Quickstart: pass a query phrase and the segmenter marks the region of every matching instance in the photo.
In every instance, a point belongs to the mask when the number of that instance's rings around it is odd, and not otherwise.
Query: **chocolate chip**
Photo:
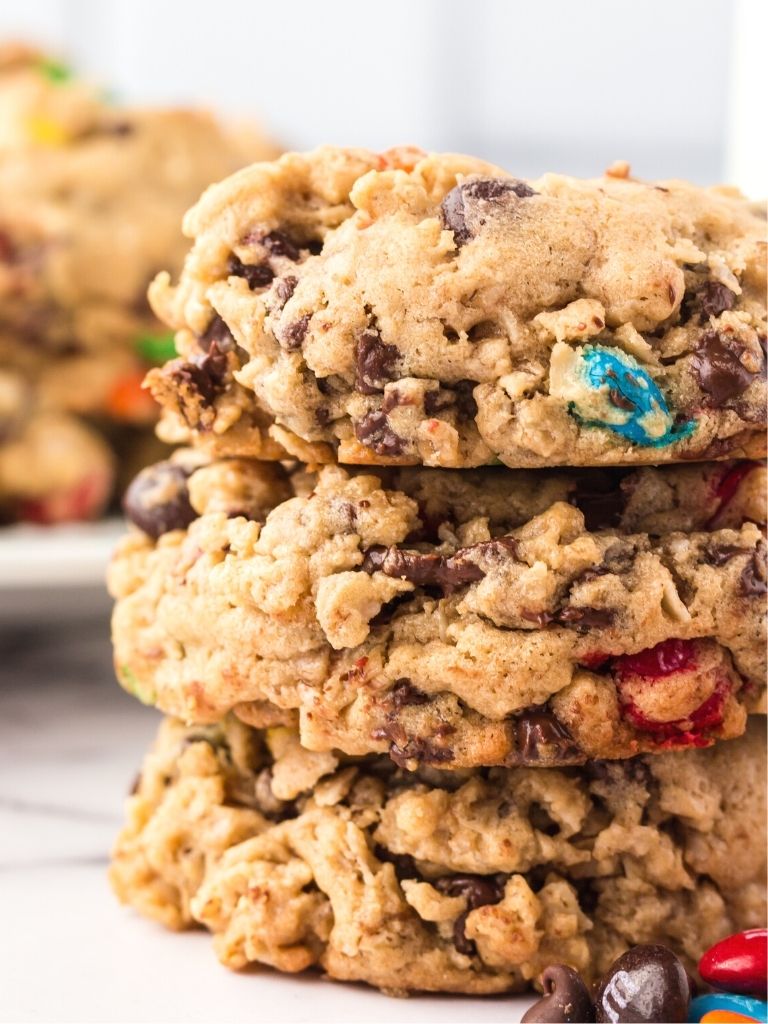
[[[453,188],[444,198],[441,204],[441,217],[444,227],[453,232],[456,245],[460,247],[475,237],[478,229],[484,225],[488,216],[493,214],[493,208],[516,200],[530,197],[537,194],[524,182],[513,179],[493,178],[478,178],[463,183]]]
[[[277,300],[275,310],[280,312],[293,295],[299,280],[294,276],[290,275],[283,278],[279,279],[274,289]]]
[[[525,1024],[578,1024],[588,1024],[595,1020],[595,1012],[588,988],[578,972],[565,964],[549,965],[543,972],[540,978],[544,996],[527,1011],[520,1020]]]
[[[230,258],[227,269],[230,276],[243,277],[251,290],[268,286],[274,278],[274,273],[267,263],[253,264],[243,264],[237,256],[233,254]]]
[[[710,565],[719,567],[725,564],[734,557],[747,552],[747,549],[734,545],[709,543],[702,550],[702,554],[705,562]]]
[[[228,365],[226,355],[221,349],[219,341],[212,341],[206,354],[201,357],[196,355],[192,360],[170,365],[170,375],[178,390],[183,387],[192,391],[206,405],[212,405],[219,394],[225,389]]]
[[[719,317],[723,312],[731,310],[735,304],[737,296],[733,291],[720,282],[709,279],[698,292],[699,305],[701,310],[700,323],[705,323],[710,316]]]
[[[179,465],[171,461],[163,461],[141,471],[128,488],[123,500],[123,507],[127,518],[149,536],[155,539],[172,530],[185,529],[197,516],[190,503],[187,482],[189,473]]]
[[[399,854],[393,853],[377,843],[373,850],[374,854],[380,861],[393,864],[396,876],[399,881],[421,878],[413,857],[408,854]]]
[[[578,760],[583,760],[583,756],[565,727],[547,707],[539,707],[524,711],[514,719],[517,761],[523,764],[533,764],[541,762],[554,763],[571,763]]]
[[[615,612],[610,609],[583,607],[568,605],[559,611],[557,617],[559,622],[568,625],[574,625],[578,630],[583,631],[594,629],[608,628],[613,624],[615,617]]]
[[[708,280],[691,292],[687,293],[681,305],[680,316],[682,323],[686,323],[698,312],[698,320],[701,325],[706,324],[711,316],[717,317],[734,307],[737,297],[733,291],[720,282],[713,280]]]
[[[458,874],[441,877],[435,880],[434,886],[441,894],[453,897],[462,896],[466,898],[469,911],[479,907],[498,903],[503,898],[507,876],[502,874],[487,876],[468,874]]]
[[[383,343],[379,335],[375,331],[367,330],[362,333],[358,339],[356,355],[357,362],[356,387],[362,394],[374,394],[383,390],[385,383],[394,379],[393,365],[401,353],[396,346]]]
[[[427,704],[430,700],[429,695],[420,690],[413,685],[409,679],[405,678],[397,679],[393,687],[391,699],[394,709],[400,709],[407,706],[420,705]]]
[[[672,951],[662,945],[637,945],[615,961],[597,989],[595,1000],[596,1022],[663,1022],[674,1024],[687,1021],[691,993],[687,975],[682,964]]]
[[[467,899],[468,909],[456,919],[453,930],[453,938],[456,949],[465,956],[473,956],[476,952],[475,944],[467,938],[465,931],[466,920],[469,912],[481,906],[496,904],[503,899],[506,881],[506,876],[501,874],[491,876],[469,875],[452,875],[436,879],[433,885],[442,894],[452,897],[463,896]]]
[[[761,542],[751,556],[741,574],[740,581],[740,590],[743,595],[749,597],[755,597],[765,595],[767,588],[766,546]]]
[[[462,420],[473,419],[477,414],[478,408],[472,392],[477,382],[469,380],[460,380],[450,389],[437,389],[426,392],[424,396],[424,408],[427,415],[432,416],[445,409],[454,407]]]
[[[757,376],[757,372],[753,372],[744,366],[739,356],[746,350],[733,339],[728,339],[729,344],[723,335],[715,331],[707,331],[700,337],[697,349],[691,358],[691,365],[702,389],[709,396],[710,404],[716,407],[721,407],[728,401],[742,394]]]
[[[592,532],[618,525],[625,507],[625,495],[620,481],[613,477],[603,479],[595,474],[578,482],[576,491],[571,500],[584,516],[586,529]]]
[[[300,245],[296,242],[285,233],[280,231],[274,231],[258,239],[265,248],[269,251],[271,255],[284,257],[293,261],[298,261],[300,257]]]
[[[224,352],[235,349],[236,343],[234,337],[225,321],[217,314],[215,314],[202,335],[198,336],[198,341],[203,351],[208,352],[215,341],[219,351]]]
[[[290,351],[296,350],[301,347],[306,337],[311,317],[311,314],[305,314],[300,319],[289,324],[281,330],[280,337],[280,341],[283,347]]]
[[[362,570],[370,574],[378,570],[391,578],[404,579],[419,587],[439,587],[448,595],[461,586],[484,579],[485,571],[468,556],[497,557],[516,557],[517,543],[512,537],[502,537],[459,549],[451,556],[427,554],[378,545],[370,547],[365,553]]]
[[[356,437],[361,443],[370,448],[378,455],[382,457],[396,457],[402,455],[407,445],[406,440],[394,432],[385,413],[378,411],[371,411],[354,425]]]

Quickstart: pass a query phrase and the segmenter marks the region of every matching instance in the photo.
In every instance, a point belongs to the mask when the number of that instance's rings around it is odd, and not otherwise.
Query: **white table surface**
[[[289,978],[264,969],[235,975],[218,964],[206,933],[170,933],[115,904],[105,880],[108,850],[121,819],[122,801],[157,725],[157,715],[121,693],[111,674],[106,615],[79,622],[64,621],[47,632],[0,623],[0,1022],[138,1022],[142,1024],[256,1022],[328,1022],[356,1024],[367,1022],[489,1022],[518,1022],[529,1000],[512,997],[483,1000],[448,997],[388,998],[364,986],[339,985],[314,975]]]

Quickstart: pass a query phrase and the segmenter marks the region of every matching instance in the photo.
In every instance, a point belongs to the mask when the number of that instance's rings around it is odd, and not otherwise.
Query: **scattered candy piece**
[[[717,1013],[721,1015],[715,1020],[726,1021],[766,1022],[768,1018],[768,1003],[748,996],[717,992],[697,997],[691,1002],[688,1019],[689,1022],[701,1022],[711,1014]]]
[[[147,391],[143,390],[142,386],[144,375],[143,370],[121,377],[113,388],[106,401],[106,411],[114,418],[121,421],[134,422],[147,422],[155,418],[157,410],[154,401]]]
[[[39,63],[38,67],[42,74],[50,81],[58,84],[70,80],[73,76],[72,70],[66,65],[61,62],[51,59],[42,59]]]
[[[699,963],[699,972],[704,981],[716,988],[752,996],[758,999],[765,998],[768,984],[768,929],[753,929],[729,936],[710,948],[702,957]]]
[[[551,965],[544,970],[541,976],[541,980],[544,996],[526,1012],[522,1019],[522,1024],[587,1024],[595,1020],[594,1009],[587,986],[577,971],[565,965]]]
[[[171,332],[159,334],[145,334],[136,339],[135,346],[138,353],[145,361],[154,364],[161,364],[177,356],[175,345],[174,334]]]
[[[48,118],[37,116],[27,118],[26,127],[27,134],[31,142],[43,145],[58,146],[66,144],[69,139],[69,135],[64,127],[58,123]]]
[[[616,960],[600,984],[596,996],[596,1022],[664,1022],[668,1024],[680,1024],[688,1019],[690,988],[688,977],[680,960],[666,947],[659,945],[637,945]]]
[[[683,439],[693,433],[695,425],[692,421],[677,423],[662,392],[650,374],[631,356],[620,350],[600,345],[571,346],[559,341],[554,347],[550,367],[550,394],[569,402],[570,412],[585,425],[606,428],[624,437],[634,444],[655,447],[663,447]]]

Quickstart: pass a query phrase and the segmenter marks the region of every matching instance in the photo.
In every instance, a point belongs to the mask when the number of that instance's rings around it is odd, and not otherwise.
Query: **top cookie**
[[[416,464],[460,468],[500,462],[512,467],[651,463],[761,455],[765,446],[765,226],[743,197],[731,190],[698,188],[682,182],[649,183],[632,180],[622,164],[594,182],[552,175],[527,183],[474,158],[401,149],[382,154],[328,147],[249,167],[207,191],[185,220],[185,232],[195,241],[177,287],[162,273],[149,291],[154,308],[177,333],[179,358],[150,373],[147,383],[164,408],[162,431],[166,439],[192,441],[214,453],[372,464]]]

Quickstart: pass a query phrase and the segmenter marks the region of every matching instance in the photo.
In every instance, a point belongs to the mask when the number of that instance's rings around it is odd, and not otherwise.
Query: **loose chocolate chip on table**
[[[730,400],[739,396],[747,389],[758,374],[744,366],[740,357],[745,350],[735,340],[727,344],[722,334],[715,331],[707,331],[701,336],[696,350],[691,359],[691,365],[702,389],[715,407],[720,407]]]
[[[551,965],[544,970],[540,979],[544,993],[543,997],[527,1011],[521,1019],[522,1024],[588,1024],[595,1020],[595,1011],[587,986],[577,971],[566,965]]]
[[[565,727],[547,707],[539,707],[522,712],[514,721],[517,757],[516,761],[523,764],[532,764],[540,762],[554,763],[573,762],[584,758]]]
[[[402,455],[406,447],[406,441],[392,429],[385,413],[378,411],[371,411],[354,425],[356,439],[382,457],[396,457]]]
[[[358,339],[356,355],[357,361],[356,386],[359,391],[364,394],[374,394],[383,390],[385,384],[395,378],[393,372],[393,365],[400,354],[396,346],[383,343],[379,335],[375,331],[367,330],[362,333]]]
[[[659,945],[637,945],[617,959],[599,985],[595,1000],[596,1022],[663,1022],[673,1024],[686,1021],[691,994],[687,974],[679,959],[666,947]]]
[[[233,255],[230,259],[228,265],[228,275],[242,277],[247,281],[250,290],[268,286],[274,278],[274,273],[267,263],[253,264],[243,264],[237,256]]]
[[[479,226],[486,222],[483,213],[484,208],[492,209],[492,205],[507,202],[514,197],[518,199],[527,198],[538,194],[524,182],[513,179],[493,178],[480,178],[465,182],[453,188],[444,198],[441,204],[441,216],[444,227],[453,232],[456,245],[461,247],[474,237],[473,227],[468,223],[468,217],[476,221]]]
[[[141,471],[128,488],[123,501],[123,507],[127,518],[154,540],[170,530],[186,528],[197,515],[190,503],[187,485],[188,473],[179,465],[171,461],[164,461]]]

